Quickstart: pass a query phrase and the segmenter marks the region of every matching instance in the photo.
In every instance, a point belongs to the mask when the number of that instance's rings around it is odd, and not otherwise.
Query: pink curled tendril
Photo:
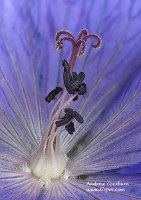
[[[77,56],[83,56],[86,48],[86,43],[89,38],[97,40],[96,41],[96,43],[91,45],[94,48],[100,48],[102,43],[100,37],[98,35],[94,34],[89,34],[86,29],[83,28],[80,32],[78,36],[77,41],[74,37],[69,31],[61,30],[60,31],[56,33],[55,37],[56,41],[56,48],[57,50],[61,50],[63,46],[63,42],[66,41],[68,41],[72,43],[72,52],[69,64],[70,66],[71,71],[72,71],[76,60]]]

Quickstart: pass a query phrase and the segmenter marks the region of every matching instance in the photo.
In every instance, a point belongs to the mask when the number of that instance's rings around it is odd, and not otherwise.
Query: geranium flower
[[[140,199],[141,193],[140,186],[141,182],[140,169],[141,155],[140,151],[141,137],[141,127],[140,123],[141,109],[141,46],[140,42],[141,36],[141,1],[129,0],[95,0],[84,1],[60,0],[50,1],[46,0],[36,1],[18,1],[1,1],[0,24],[0,141],[0,199],[12,200],[21,199],[57,199],[76,199],[117,200]],[[55,41],[57,49],[61,52],[55,52]],[[78,54],[83,58],[77,58]]]

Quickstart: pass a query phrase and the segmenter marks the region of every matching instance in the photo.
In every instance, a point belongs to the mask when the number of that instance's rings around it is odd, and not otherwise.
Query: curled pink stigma
[[[56,33],[55,37],[56,41],[56,48],[57,50],[61,50],[63,46],[63,42],[66,41],[68,41],[72,43],[72,52],[69,64],[72,72],[77,56],[83,56],[86,48],[86,43],[89,38],[92,39],[96,40],[96,43],[92,44],[91,46],[94,48],[100,48],[101,44],[101,40],[99,36],[95,34],[89,34],[86,29],[83,28],[80,32],[77,39],[75,39],[73,35],[69,32],[64,30],[60,30],[60,31]]]

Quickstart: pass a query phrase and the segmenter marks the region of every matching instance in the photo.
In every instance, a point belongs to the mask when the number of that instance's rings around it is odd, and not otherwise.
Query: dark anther
[[[80,87],[78,89],[78,94],[81,95],[82,95],[87,92],[87,87],[85,83],[82,83]]]
[[[63,117],[59,118],[59,120],[55,122],[56,126],[59,127],[65,125],[67,126],[65,126],[66,130],[70,133],[71,131],[72,133],[75,132],[71,130],[73,130],[72,127],[73,127],[72,124],[72,120],[75,119],[80,123],[83,123],[84,121],[81,115],[77,112],[70,108],[67,108],[64,110],[65,114]]]
[[[62,118],[60,118],[60,120],[55,122],[56,126],[59,127],[64,125],[70,122],[73,118],[73,116],[68,114],[64,114],[66,115]]]
[[[49,93],[45,98],[45,99],[48,103],[55,99],[56,95],[63,90],[62,89],[61,87],[57,87]]]
[[[77,73],[76,72],[72,72],[72,77],[71,81],[77,77]]]
[[[72,79],[73,79],[71,74],[70,71],[70,67],[67,61],[65,59],[64,61],[63,59],[62,64],[64,68],[64,72],[63,76],[64,84],[69,94],[73,94],[73,87],[72,89],[71,83]]]
[[[85,77],[85,76],[84,72],[81,72],[77,75],[76,76],[73,80],[72,79],[71,86],[75,92],[75,89],[81,85]]]
[[[62,64],[64,68],[64,75],[63,73],[64,84],[69,94],[73,94],[78,93],[79,95],[83,95],[87,90],[86,84],[84,83],[83,82],[83,81],[85,77],[85,76],[84,72],[80,72],[78,75],[76,72],[72,72],[71,74],[70,69],[70,67],[67,61],[63,59]],[[77,97],[76,97],[72,100],[75,101],[79,98]]]
[[[66,131],[67,130],[70,135],[74,134],[72,133],[76,131],[75,130],[74,124],[75,123],[71,122],[69,124],[65,126]]]
[[[83,123],[84,121],[82,117],[78,112],[73,110],[74,109],[68,108],[67,108],[63,111],[67,114],[64,115],[70,115],[74,118],[80,123]]]
[[[83,123],[84,121],[82,117],[77,111],[73,111],[73,116],[79,123]]]
[[[64,112],[67,114],[74,116],[73,115],[73,111],[74,113],[73,109],[69,108],[65,108]]]
[[[65,59],[64,61],[63,59],[62,64],[64,68],[64,71],[69,71],[70,73],[70,67],[67,61]]]

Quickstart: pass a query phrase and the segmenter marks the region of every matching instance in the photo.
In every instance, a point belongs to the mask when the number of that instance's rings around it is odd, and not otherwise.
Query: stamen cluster
[[[69,64],[66,60],[62,60],[62,65],[64,69],[63,75],[63,79],[65,88],[69,95],[74,95],[73,101],[79,100],[78,99],[78,95],[82,95],[86,93],[87,89],[86,83],[83,83],[84,78],[85,80],[85,76],[84,72],[80,72],[78,75],[76,72],[73,72],[73,67],[77,56],[81,56],[83,55],[86,48],[86,42],[88,38],[91,38],[96,39],[97,43],[90,45],[94,48],[96,48],[100,47],[101,43],[101,39],[97,35],[93,34],[88,34],[87,30],[86,29],[82,29],[78,36],[77,40],[76,41],[74,37],[70,32],[63,30],[59,31],[55,36],[56,42],[56,46],[57,50],[61,50],[63,46],[63,41],[67,41],[71,42],[73,47],[72,49],[72,53]],[[65,115],[62,117],[59,116],[59,121],[55,122],[57,128],[61,126],[65,125],[65,129],[67,130],[69,134],[72,134],[75,130],[74,124],[71,120],[76,119],[79,123],[83,123],[83,119],[81,115],[77,112],[69,108],[64,109]],[[55,88],[55,89],[51,91],[45,99],[48,103],[52,101],[60,92],[64,93],[64,88],[58,87]],[[65,35],[62,37],[60,36]]]
[[[71,42],[73,46],[72,53],[69,64],[66,60],[62,60],[62,65],[64,70],[63,75],[64,86],[60,87],[57,87],[50,92],[44,99],[49,103],[57,97],[61,93],[60,97],[59,97],[54,106],[49,116],[48,121],[48,125],[44,135],[41,141],[39,148],[31,155],[29,163],[28,163],[30,171],[33,175],[43,182],[43,185],[48,185],[48,183],[61,177],[65,177],[66,168],[68,160],[69,159],[65,153],[61,150],[60,137],[62,130],[60,127],[66,126],[64,127],[71,136],[75,131],[74,122],[72,121],[76,120],[77,122],[82,124],[84,121],[82,116],[76,111],[69,107],[72,102],[77,100],[79,95],[84,95],[87,91],[87,85],[83,82],[85,78],[84,72],[77,73],[73,71],[73,69],[77,55],[79,56],[83,55],[84,51],[86,47],[86,42],[88,38],[92,38],[96,39],[97,43],[92,45],[92,47],[96,48],[100,47],[101,42],[100,38],[96,35],[92,35],[88,34],[86,30],[82,29],[79,35],[77,40],[75,40],[72,34],[67,31],[62,31],[64,30],[59,31],[56,35],[56,47],[59,51],[63,46],[63,42],[66,40]],[[65,37],[60,38],[64,33]]]
[[[78,95],[82,95],[87,91],[87,87],[85,83],[83,83],[85,76],[84,72],[80,72],[77,76],[77,73],[75,72],[70,73],[70,67],[67,61],[63,59],[62,64],[64,68],[64,72],[63,77],[64,81],[64,85],[68,93],[71,94],[76,95],[73,99],[73,101],[78,99]],[[57,128],[58,127],[65,125],[66,125],[65,128],[68,132],[69,134],[73,134],[73,133],[75,130],[74,124],[71,120],[76,119],[79,123],[83,123],[84,121],[82,117],[77,111],[72,111],[74,110],[70,108],[66,108],[64,111],[65,113],[64,117],[59,118],[59,119],[60,120],[55,122]],[[61,87],[57,87],[51,91],[45,99],[48,103],[55,98],[58,93],[62,91],[62,89]]]
[[[83,81],[85,77],[85,76],[84,72],[80,72],[77,76],[77,73],[76,72],[72,72],[72,75],[70,72],[70,67],[67,61],[65,59],[64,61],[63,59],[62,64],[64,68],[64,73],[63,77],[64,81],[64,84],[69,94],[76,94],[76,93],[80,95],[83,95],[87,90],[86,84],[84,83],[83,82]]]

